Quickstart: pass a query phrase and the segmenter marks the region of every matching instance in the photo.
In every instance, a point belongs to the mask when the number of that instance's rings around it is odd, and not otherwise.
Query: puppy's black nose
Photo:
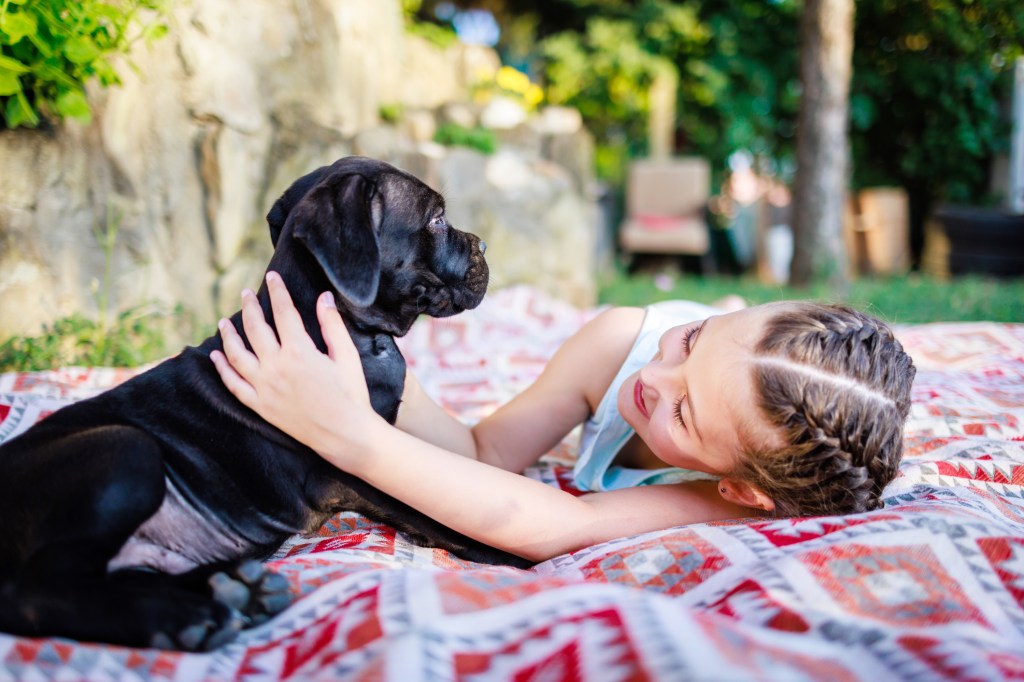
[[[480,239],[479,243],[479,247],[480,251],[482,254],[486,252],[487,246],[486,242]]]

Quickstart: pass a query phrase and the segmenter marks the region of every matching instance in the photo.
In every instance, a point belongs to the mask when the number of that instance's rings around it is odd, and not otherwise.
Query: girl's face
[[[659,350],[649,363],[625,380],[617,396],[619,413],[659,459],[671,466],[721,475],[732,471],[741,450],[740,432],[769,439],[771,435],[757,408],[750,373],[754,346],[761,337],[764,324],[777,310],[770,306],[758,306],[673,328],[664,333],[659,343]]]

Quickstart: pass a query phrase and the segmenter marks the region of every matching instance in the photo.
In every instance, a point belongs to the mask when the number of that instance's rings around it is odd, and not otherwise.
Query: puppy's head
[[[267,216],[274,245],[281,250],[283,239],[296,241],[314,257],[340,299],[339,304],[353,318],[396,334],[404,334],[421,312],[442,318],[475,307],[482,300],[488,281],[488,268],[482,254],[484,246],[477,236],[455,229],[446,219],[443,198],[418,179],[383,162],[360,157],[347,157],[300,178],[280,197]]]

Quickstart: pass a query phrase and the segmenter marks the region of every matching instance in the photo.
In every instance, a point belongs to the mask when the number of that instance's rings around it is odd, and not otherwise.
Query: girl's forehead
[[[765,325],[771,319],[781,312],[783,304],[765,304],[709,318],[705,321],[703,333],[714,338],[716,343],[733,342],[742,348],[752,350],[757,343],[762,337]]]

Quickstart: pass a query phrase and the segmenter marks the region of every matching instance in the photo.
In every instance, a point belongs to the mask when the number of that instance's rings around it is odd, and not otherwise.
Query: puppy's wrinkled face
[[[421,313],[442,318],[479,305],[488,284],[488,268],[483,256],[484,246],[477,236],[456,229],[446,221],[443,197],[413,176],[383,162],[361,157],[347,157],[298,179],[277,201],[267,217],[275,246],[281,239],[290,249],[294,239],[310,252],[338,294],[339,306],[353,320],[388,333],[403,335]]]
[[[397,172],[387,174],[377,182],[377,189],[381,197],[380,246],[380,283],[375,306],[393,312],[410,324],[421,312],[437,317],[449,316],[477,306],[484,296],[488,281],[488,267],[484,259],[484,246],[477,236],[457,229],[448,222],[442,196],[411,176]]]

